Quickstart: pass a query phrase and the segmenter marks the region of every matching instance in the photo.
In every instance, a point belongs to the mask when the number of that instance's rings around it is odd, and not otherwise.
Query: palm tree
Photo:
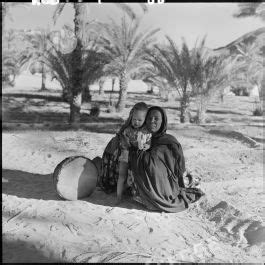
[[[154,40],[153,36],[159,31],[159,29],[147,30],[143,32],[139,32],[140,18],[128,20],[124,16],[121,20],[121,23],[119,24],[112,20],[108,23],[102,24],[103,28],[105,34],[101,36],[101,43],[105,52],[109,57],[111,61],[105,68],[105,71],[117,75],[119,79],[120,90],[119,94],[119,98],[117,103],[116,108],[118,112],[122,111],[125,107],[125,103],[127,96],[127,91],[128,83],[135,72],[143,65],[144,61],[145,51]]]
[[[73,76],[73,64],[72,64],[74,53],[65,54],[60,51],[56,45],[51,42],[51,47],[39,58],[40,62],[44,63],[49,69],[52,69],[54,75],[59,82],[62,87],[65,98],[68,103],[72,104],[73,93],[73,89],[72,89],[74,81]],[[88,50],[83,51],[83,55],[82,60],[80,64],[82,71],[82,85],[81,83],[82,91],[83,92],[89,85],[93,83],[101,77],[103,72],[102,70],[104,65],[107,63],[105,55],[98,52],[95,47]],[[73,120],[73,117],[71,115],[75,115],[70,111],[70,116],[69,121]],[[82,97],[79,100],[82,102]],[[92,60],[93,64],[90,64]],[[78,95],[82,96],[82,93]]]
[[[194,48],[191,53],[191,62],[190,83],[192,88],[192,92],[191,96],[195,98],[195,102],[197,106],[197,110],[196,123],[204,123],[206,118],[206,112],[208,104],[211,98],[216,94],[217,94],[227,86],[229,81],[228,78],[228,72],[227,63],[224,58],[224,56],[216,56],[210,53],[205,47],[205,39],[203,39],[199,46]]]
[[[82,67],[80,63],[82,60],[83,45],[86,33],[85,31],[87,23],[86,22],[87,11],[86,8],[89,4],[77,3],[73,3],[74,13],[74,34],[76,38],[76,45],[72,53],[72,76],[71,74],[72,80],[71,84],[72,96],[70,106],[70,121],[73,125],[78,126],[80,119],[80,114],[82,99],[82,90],[83,90],[82,86],[83,82],[82,79],[83,75],[83,71]],[[61,3],[57,5],[57,6],[54,12],[53,19],[55,23],[65,7],[66,3]],[[126,12],[130,16],[134,17],[136,16],[132,9],[126,4],[116,3],[115,5]],[[141,8],[145,11],[147,10],[146,5],[140,4]]]
[[[156,45],[153,50],[149,50],[146,59],[147,61],[151,62],[156,70],[155,74],[160,77],[160,80],[171,88],[175,88],[178,92],[180,97],[180,122],[183,123],[187,121],[188,117],[188,110],[191,97],[196,97],[198,102],[198,110],[199,122],[203,121],[203,114],[205,114],[207,103],[207,99],[209,99],[213,90],[213,88],[222,87],[224,80],[224,78],[221,71],[223,66],[222,60],[208,56],[205,46],[205,37],[198,46],[195,44],[194,48],[190,51],[184,39],[180,52],[175,42],[168,36],[165,38],[167,38],[169,45],[164,47]],[[221,76],[217,76],[219,72]]]
[[[5,32],[5,26],[6,18],[9,17],[12,21],[11,10],[14,7],[29,7],[28,3],[15,3],[2,2],[2,38],[7,36],[6,42],[7,40],[7,50],[3,49],[4,56],[2,53],[2,82],[4,82],[4,84],[12,85],[13,87],[16,75],[20,72],[19,71],[18,60],[16,51],[10,51],[11,47],[11,43],[14,38],[17,37],[13,35],[13,31],[11,29],[6,35]],[[3,38],[2,41],[4,43]]]
[[[13,29],[9,30],[3,34],[3,42],[2,40],[3,45],[2,52],[3,50],[2,57],[2,83],[5,85],[9,85],[13,86],[14,84],[15,78],[18,73],[17,60],[17,55],[14,49],[12,49],[12,48],[16,35]]]
[[[153,91],[154,87],[158,87],[160,91],[160,94],[164,94],[161,92],[163,91],[167,92],[165,87],[166,83],[166,80],[160,77],[156,71],[155,67],[152,64],[148,63],[147,64],[140,67],[133,77],[132,79],[141,80],[148,86],[148,91],[146,92],[151,94],[155,91]]]
[[[19,69],[20,69],[17,57],[11,52],[4,52],[6,53],[2,55],[2,81],[3,85],[12,86],[14,86],[16,75],[20,74],[19,73]]]
[[[246,83],[252,85],[257,85],[259,89],[259,93],[261,94],[261,84],[264,68],[265,67],[264,60],[264,53],[263,49],[260,49],[256,42],[251,43],[240,43],[235,46],[236,52],[232,59],[233,61],[232,69],[231,74],[231,80],[236,81],[238,76],[241,75]]]
[[[262,2],[249,2],[245,3],[239,3],[238,6],[239,9],[238,12],[233,16],[238,18],[245,17],[250,17],[252,16],[261,18],[264,22],[265,20],[265,4]]]
[[[181,52],[179,51],[175,42],[168,36],[166,36],[168,42],[168,46],[161,46],[155,45],[154,49],[147,52],[146,60],[152,63],[155,69],[157,74],[160,78],[165,81],[169,87],[174,88],[178,91],[180,98],[180,122],[186,122],[187,112],[189,105],[189,100],[191,93],[190,83],[189,81],[191,69],[191,56],[188,48],[185,42],[183,40]]]
[[[240,43],[235,46],[236,52],[232,59],[232,67],[230,75],[231,82],[235,85],[239,85],[243,82],[248,86],[257,86],[259,95],[257,102],[259,108],[264,110],[265,92],[265,88],[263,84],[264,78],[264,71],[265,67],[264,58],[265,54],[264,45],[260,49],[260,45],[256,42],[251,43]]]
[[[42,74],[41,91],[46,90],[45,81],[46,83],[46,75],[49,71],[49,70],[45,65],[44,63],[39,63],[39,59],[50,47],[49,42],[50,44],[49,37],[51,33],[49,29],[40,29],[26,34],[25,35],[24,39],[31,45],[27,49],[27,59],[29,63],[31,72],[33,73],[38,72]]]
[[[106,80],[106,77],[104,76],[100,78],[99,81],[99,95],[103,96],[104,94],[104,84]]]
[[[12,29],[8,30],[3,36],[4,40],[3,41],[4,44],[6,44],[6,47],[4,47],[8,50],[6,51],[10,51],[12,47],[12,42],[13,44],[17,36],[16,32]]]

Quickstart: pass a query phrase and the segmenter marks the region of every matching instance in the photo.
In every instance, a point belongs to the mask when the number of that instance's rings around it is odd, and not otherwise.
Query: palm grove
[[[117,112],[122,112],[125,107],[128,84],[132,78],[138,77],[147,83],[162,89],[176,90],[179,94],[180,104],[180,121],[185,122],[189,119],[187,115],[191,99],[196,103],[197,113],[196,119],[198,123],[204,122],[208,103],[212,96],[218,94],[228,85],[230,80],[228,65],[232,65],[225,56],[215,54],[205,47],[205,38],[189,49],[184,39],[180,49],[171,37],[166,36],[166,44],[160,45],[156,39],[158,28],[142,30],[141,26],[142,18],[148,10],[145,4],[136,4],[138,13],[127,4],[119,3],[113,4],[124,13],[120,20],[110,19],[108,23],[90,20],[86,10],[89,4],[79,3],[71,3],[74,10],[74,28],[66,24],[63,28],[64,32],[68,37],[55,41],[56,32],[49,29],[40,29],[34,32],[23,32],[20,37],[25,45],[23,51],[15,52],[10,48],[9,41],[12,36],[11,32],[3,29],[6,44],[3,49],[2,68],[2,82],[13,82],[16,75],[27,65],[38,65],[39,71],[42,75],[42,89],[45,89],[45,81],[47,72],[58,80],[62,88],[63,99],[69,103],[70,109],[69,122],[74,125],[79,125],[81,108],[83,100],[91,100],[89,86],[97,81],[101,85],[107,77],[119,80],[119,96],[115,107]],[[66,4],[61,2],[56,8],[52,17],[55,24],[64,9]],[[14,3],[2,3],[3,21]],[[71,49],[63,49],[64,44]]]

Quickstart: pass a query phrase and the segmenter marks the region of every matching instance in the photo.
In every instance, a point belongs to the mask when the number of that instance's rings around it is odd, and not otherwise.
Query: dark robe
[[[124,130],[131,124],[134,108],[132,108],[129,114],[128,118],[117,133],[116,134],[109,142],[106,147],[103,153],[102,160],[100,167],[100,173],[99,177],[98,184],[106,193],[111,193],[116,191],[117,187],[117,183],[119,176],[119,158],[121,154],[121,142],[124,141],[123,134]]]
[[[136,149],[131,149],[129,158],[130,162],[130,166],[133,173],[134,181],[140,196],[143,202],[146,202],[146,205],[152,205],[152,208],[159,211],[172,212],[178,212],[187,208],[189,203],[193,202],[204,194],[198,189],[186,189],[183,180],[183,174],[185,170],[185,161],[181,145],[173,135],[166,134],[167,124],[167,118],[163,109],[159,107],[150,107],[149,112],[154,109],[160,110],[163,119],[160,130],[152,136],[151,148],[146,151],[140,151]]]

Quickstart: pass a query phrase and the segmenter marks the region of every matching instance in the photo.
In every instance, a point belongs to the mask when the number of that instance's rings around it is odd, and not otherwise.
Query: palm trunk
[[[46,90],[46,85],[45,87],[46,79],[46,73],[45,72],[44,65],[42,62],[42,81],[41,90]]]
[[[63,102],[65,102],[70,104],[71,102],[72,97],[71,96],[69,90],[70,92],[70,88],[68,87],[64,87],[62,92],[62,96]]]
[[[72,96],[70,104],[70,123],[75,127],[79,127],[80,123],[80,113],[82,101],[82,92],[80,92],[75,95]]]
[[[167,84],[165,84],[159,88],[160,92],[160,94],[161,98],[162,98],[166,101],[168,101],[169,97],[169,92]]]
[[[114,92],[115,78],[112,78],[112,89],[110,93],[109,101],[109,105],[112,106],[114,105],[112,101],[112,96]]]
[[[180,122],[183,123],[189,122],[189,118],[188,111],[187,112],[189,105],[188,98],[186,94],[187,93],[183,93],[183,95],[181,99],[180,106]]]
[[[90,89],[89,85],[84,85],[83,89],[82,90],[82,102],[91,102],[92,98],[90,91]]]
[[[206,119],[206,113],[207,107],[206,109],[207,104],[206,100],[202,95],[199,99],[197,113],[197,123],[200,124],[205,123]]]
[[[104,87],[105,79],[101,78],[99,81],[99,95],[102,95],[103,97],[104,93]]]
[[[115,78],[112,78],[112,92],[114,92]]]
[[[112,78],[111,81],[111,91],[109,97],[109,104],[110,106],[114,105],[112,101],[112,95],[114,92],[115,78]]]
[[[81,57],[81,45],[80,40],[77,40],[77,46],[73,52],[73,76],[72,85],[73,83],[72,90],[72,96],[70,106],[70,122],[71,124],[75,124],[80,122],[80,114],[82,99],[82,68],[80,67]]]
[[[73,73],[72,88],[72,96],[70,106],[70,123],[76,126],[78,126],[80,122],[80,115],[82,100],[82,88],[83,80],[82,57],[82,25],[85,13],[85,6],[81,3],[74,3],[75,16],[74,20],[75,30],[75,36],[77,39],[77,44],[75,48],[72,53],[72,69]]]
[[[151,84],[150,91],[151,94],[154,94],[154,88],[153,84]]]
[[[260,101],[264,101],[265,94],[264,89],[265,91],[265,81],[264,81],[260,83],[255,83],[256,87],[257,85],[258,93],[258,100]],[[265,72],[264,73],[265,75]]]
[[[117,111],[118,112],[122,112],[125,108],[125,103],[127,98],[127,94],[128,80],[129,82],[126,72],[126,70],[125,70],[121,73],[120,78],[120,86],[119,97],[118,102],[116,107]]]
[[[153,94],[153,84],[148,82],[146,83],[147,85],[147,93],[152,94]]]

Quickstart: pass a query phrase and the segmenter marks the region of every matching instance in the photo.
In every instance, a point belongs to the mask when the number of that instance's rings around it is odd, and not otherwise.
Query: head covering
[[[117,134],[120,135],[121,135],[126,128],[130,126],[131,122],[134,109],[135,108],[132,108],[129,113],[129,116],[125,122],[121,127]]]
[[[157,106],[153,106],[149,108],[147,115],[153,110],[159,110],[162,115],[162,121],[160,129],[156,132],[157,133],[152,134],[151,143],[152,141],[152,146],[159,145],[170,145],[175,144],[179,146],[180,145],[176,138],[175,137],[171,135],[166,133],[167,129],[167,116],[165,110],[161,107]]]
[[[146,104],[147,103],[141,102],[139,102],[135,104],[132,108],[129,113],[129,117],[128,118],[122,126],[117,134],[119,135],[122,134],[125,129],[131,125],[132,118],[134,110],[141,110],[142,108],[147,110],[148,108]],[[145,123],[144,121],[144,123],[143,126]]]
[[[158,106],[153,106],[148,109],[147,115],[146,117],[148,117],[148,115],[149,115],[151,111],[156,110],[157,110],[161,113],[162,117],[162,121],[161,126],[159,130],[153,134],[152,133],[152,137],[157,138],[161,137],[162,136],[166,133],[167,127],[167,117],[166,113],[164,109]]]

